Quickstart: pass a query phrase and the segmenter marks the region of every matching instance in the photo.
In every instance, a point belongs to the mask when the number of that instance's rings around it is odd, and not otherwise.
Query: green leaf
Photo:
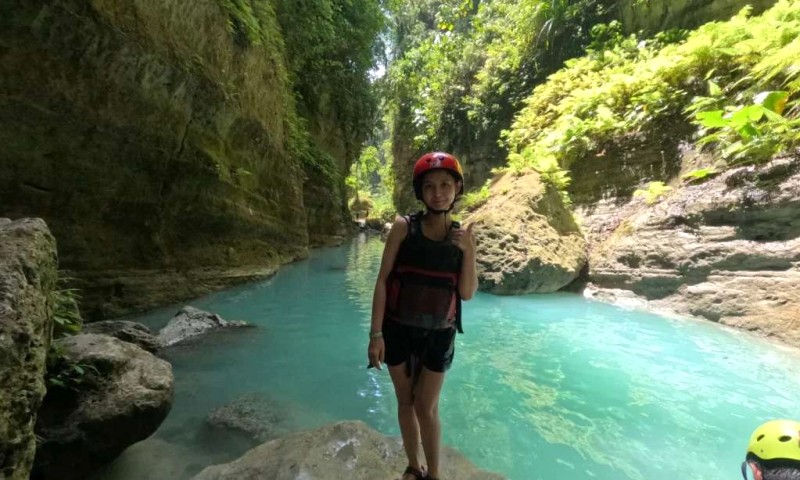
[[[681,178],[685,180],[699,180],[714,174],[718,172],[712,167],[710,168],[697,169],[686,173]]]
[[[722,90],[719,86],[719,85],[714,82],[710,80],[708,81],[709,93],[712,97],[717,97],[721,95],[722,94]]]
[[[741,136],[748,141],[752,139],[761,135],[761,133],[752,123],[747,123],[739,128],[738,131]]]
[[[698,140],[697,144],[701,146],[720,141],[720,135],[716,134],[710,134],[705,136]]]
[[[744,149],[744,145],[739,141],[734,142],[722,151],[722,156],[726,158],[733,156],[737,154]]]
[[[761,114],[761,110],[754,112],[752,107],[760,107],[758,106],[749,106],[747,107],[743,107],[732,113],[728,119],[729,125],[737,130],[747,124],[752,120],[758,120]]]
[[[765,108],[763,112],[765,116],[768,121],[783,124],[787,123],[787,119],[780,114],[773,111]]]
[[[789,95],[789,93],[785,91],[765,91],[757,94],[754,98],[754,103],[762,106],[770,111],[780,115],[784,111]]]
[[[704,128],[721,128],[727,126],[728,122],[723,118],[723,110],[715,110],[717,111],[701,112],[696,114],[696,118]]]

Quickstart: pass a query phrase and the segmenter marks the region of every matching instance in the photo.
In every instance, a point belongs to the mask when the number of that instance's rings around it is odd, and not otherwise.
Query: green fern
[[[645,197],[645,200],[648,205],[652,205],[665,197],[668,192],[672,190],[672,187],[666,185],[662,182],[655,181],[657,182],[650,182],[647,189],[638,189],[633,193],[634,197]]]

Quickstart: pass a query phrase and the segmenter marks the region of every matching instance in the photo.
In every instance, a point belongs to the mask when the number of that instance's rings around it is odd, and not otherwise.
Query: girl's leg
[[[404,447],[408,460],[408,465],[418,470],[421,470],[421,464],[419,458],[420,430],[414,407],[414,393],[412,389],[412,379],[406,376],[406,362],[396,366],[389,366],[388,369],[393,382],[398,405],[398,420]]]
[[[441,429],[439,415],[439,398],[444,378],[444,372],[436,372],[423,368],[415,390],[414,402],[413,406],[418,420],[425,457],[428,464],[428,476],[435,478],[439,478],[439,459],[441,436]]]

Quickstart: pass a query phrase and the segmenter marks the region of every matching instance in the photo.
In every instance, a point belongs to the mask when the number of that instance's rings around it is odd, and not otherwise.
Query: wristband
[[[383,337],[383,335],[382,331],[377,331],[375,332],[370,332],[369,335],[370,340]]]

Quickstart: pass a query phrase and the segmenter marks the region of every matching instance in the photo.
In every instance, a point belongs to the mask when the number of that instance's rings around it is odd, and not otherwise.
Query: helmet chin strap
[[[448,228],[446,215],[453,209],[455,201],[449,208],[445,210],[439,210],[430,208],[427,204],[425,204],[428,214],[439,215],[445,215],[444,222],[444,227],[445,237],[447,237]]]
[[[427,203],[423,202],[427,210],[427,214],[440,215],[445,215],[444,227],[445,231],[445,237],[447,237],[448,228],[446,214],[450,212],[454,207],[455,201],[451,203],[449,208],[444,210],[434,209],[427,205]]]
[[[447,214],[450,210],[451,209],[443,210],[439,210],[428,208],[427,209],[427,213],[437,215]]]
[[[455,202],[453,202],[448,209],[441,210],[432,208],[426,203],[425,202],[425,206],[427,210],[427,213],[438,215],[446,214],[448,213],[454,208]]]

